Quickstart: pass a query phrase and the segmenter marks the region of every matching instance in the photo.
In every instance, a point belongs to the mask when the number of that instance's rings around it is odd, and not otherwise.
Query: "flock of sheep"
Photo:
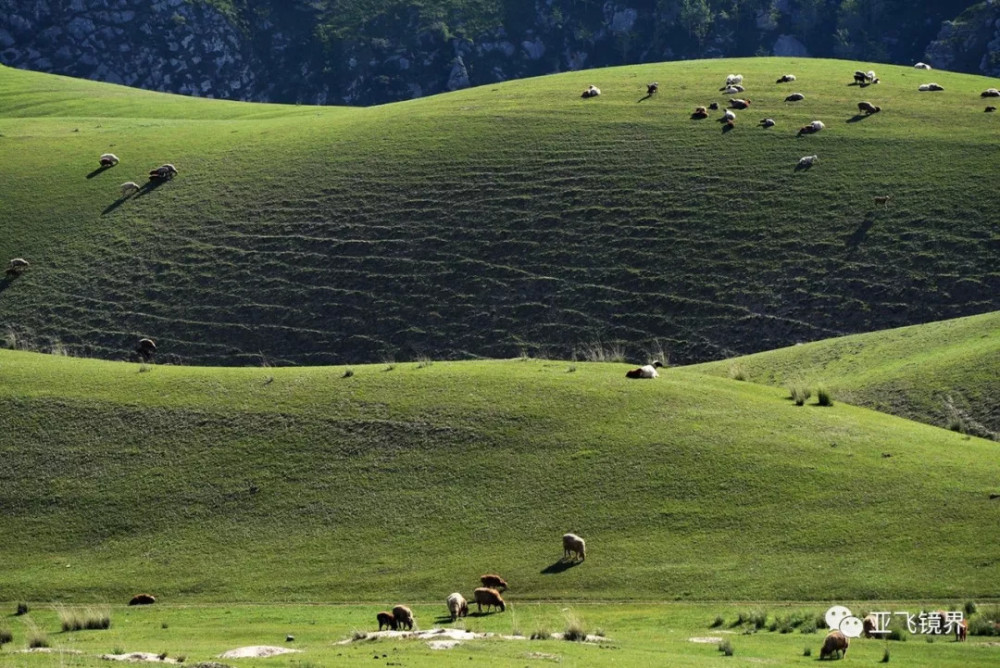
[[[727,131],[735,127],[737,118],[736,111],[750,109],[752,102],[749,98],[729,98],[729,108],[723,110],[723,115],[719,120],[723,125],[723,130]],[[745,91],[743,74],[729,74],[720,90],[725,95],[739,94]],[[879,84],[880,80],[874,71],[866,71],[856,70],[853,76],[854,84],[863,87]],[[708,119],[710,110],[719,110],[719,104],[714,102],[707,106],[698,106],[691,115],[692,120]],[[822,121],[814,120],[799,128],[798,136],[818,133],[826,127]],[[867,116],[881,112],[882,108],[867,101],[862,101],[857,104],[859,113]],[[795,170],[810,169],[818,159],[818,155],[800,157]],[[583,92],[582,97],[587,98],[597,97],[602,93],[596,86],[591,85]],[[943,87],[935,83],[918,85],[918,91],[944,91]],[[785,98],[785,102],[794,103],[805,99],[805,94],[796,91]],[[775,81],[779,84],[795,82],[798,78],[793,74],[784,74]],[[990,88],[981,93],[981,98],[1000,97],[1000,89]],[[772,118],[765,118],[759,121],[758,125],[765,129],[773,127],[777,124]],[[659,90],[659,83],[649,83],[647,87],[647,99]],[[887,205],[892,196],[884,195],[874,197],[875,202]],[[920,61],[914,67],[921,70],[931,70],[931,66]],[[654,377],[640,374],[636,369],[630,377]],[[996,106],[987,106],[985,112],[992,112],[996,110]]]
[[[482,586],[474,590],[473,599],[477,605],[477,611],[481,613],[485,606],[488,613],[491,608],[498,608],[503,613],[506,609],[506,603],[501,595],[508,587],[508,583],[501,576],[494,574],[486,574],[479,577]],[[393,631],[402,629],[413,631],[415,619],[411,609],[404,605],[397,605],[390,611],[378,612],[376,616],[380,632],[384,627]],[[584,561],[586,557],[586,547],[584,539],[574,533],[567,533],[562,536],[563,558]],[[445,603],[452,622],[469,614],[469,603],[461,593],[455,592],[447,597]]]
[[[174,165],[167,163],[153,169],[149,171],[149,181],[161,181],[171,179],[179,173]],[[100,156],[100,166],[105,169],[118,165],[120,161],[116,155],[111,153],[105,153]],[[136,193],[141,189],[139,185],[133,181],[127,181],[120,186],[122,199],[132,194]]]

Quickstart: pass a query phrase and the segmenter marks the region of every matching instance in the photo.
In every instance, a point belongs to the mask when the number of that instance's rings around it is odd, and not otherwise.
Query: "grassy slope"
[[[1000,505],[990,500],[1000,473],[995,444],[839,403],[832,408],[794,408],[781,390],[672,370],[655,382],[625,381],[623,365],[519,361],[359,366],[346,378],[342,368],[254,369],[151,367],[5,351],[0,354],[0,454],[5,482],[0,491],[4,599],[119,600],[144,589],[176,601],[437,600],[450,591],[469,588],[481,572],[500,571],[514,584],[517,599],[786,599],[960,597],[997,596],[1000,568],[994,540]],[[590,539],[586,564],[555,575],[542,572],[561,556],[558,536],[569,529]]]
[[[983,113],[978,91],[996,83],[982,77],[933,72],[945,93],[919,94],[914,90],[928,75],[905,68],[877,67],[884,83],[863,91],[847,84],[858,63],[816,60],[754,59],[685,62],[572,73],[500,84],[370,109],[265,106],[180,98],[2,68],[0,81],[0,161],[18,167],[0,172],[0,257],[25,256],[34,264],[25,277],[0,283],[0,319],[17,345],[121,358],[141,335],[154,336],[172,359],[203,363],[376,361],[384,358],[510,356],[525,348],[562,356],[593,341],[623,341],[631,354],[658,341],[679,361],[701,360],[836,335],[996,310],[998,293],[996,192],[1000,184],[999,117]],[[725,135],[717,122],[688,120],[692,107],[723,98],[716,87],[731,70],[744,73],[754,107]],[[166,160],[179,165],[180,178],[122,204],[116,186]],[[795,71],[807,100],[795,106],[781,102],[792,88],[771,83],[783,72]],[[864,97],[886,108],[881,114],[852,123],[856,103]],[[123,158],[115,169],[94,175],[96,156],[109,149]],[[797,139],[794,129],[817,117],[828,123],[822,134]],[[820,154],[818,167],[798,174],[791,169],[801,155]],[[598,100],[579,100],[579,91],[593,81],[605,91]],[[637,105],[647,80],[661,82],[661,94]],[[893,193],[889,209],[873,208],[870,193]],[[767,115],[779,126],[765,132],[752,126]]]
[[[984,315],[821,341],[719,362],[691,366],[684,370],[726,377],[738,367],[750,381],[782,387],[801,382],[813,388],[822,383],[840,400],[945,427],[954,414],[948,407],[949,400],[958,411],[991,432],[1000,432],[1000,311]]]

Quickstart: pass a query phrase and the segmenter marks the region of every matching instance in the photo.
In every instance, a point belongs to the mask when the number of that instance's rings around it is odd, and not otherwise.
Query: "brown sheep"
[[[833,657],[839,653],[839,657],[846,657],[846,652],[849,646],[849,640],[840,630],[836,630],[829,633],[825,639],[820,654],[820,661],[828,657]]]
[[[564,559],[568,559],[572,557],[577,558],[581,561],[585,560],[585,543],[584,539],[572,533],[568,533],[562,536],[562,541],[564,552]]]
[[[377,619],[379,623],[379,631],[381,631],[384,626],[392,630],[398,630],[398,626],[394,615],[390,612],[382,612],[377,613]]]
[[[968,626],[968,620],[963,618],[960,622],[957,623],[955,627],[956,631],[956,641],[963,642],[967,640]]]
[[[466,617],[468,614],[468,603],[462,594],[455,592],[448,596],[446,600],[446,605],[450,613],[452,622],[456,621],[457,617]]]
[[[406,629],[412,631],[415,621],[411,609],[402,605],[397,605],[392,610],[392,615],[396,622],[398,628],[406,627]]]
[[[492,574],[485,574],[480,577],[480,581],[484,587],[496,589],[502,592],[506,590],[508,586],[507,582],[503,578],[498,575]]]
[[[692,119],[704,119],[708,117],[708,113],[705,106],[698,106],[691,116]]]
[[[747,109],[751,104],[751,99],[738,99],[734,98],[729,100],[730,107],[734,109]]]
[[[498,607],[502,613],[506,608],[505,603],[499,592],[493,589],[483,587],[474,590],[474,598],[477,604],[477,609],[480,613],[484,604],[487,608],[487,612],[492,607]]]
[[[154,604],[156,600],[155,596],[147,593],[139,594],[132,597],[128,604],[129,606],[142,605],[147,605]]]
[[[859,112],[865,113],[866,115],[870,115],[881,111],[881,107],[872,104],[866,101],[863,101],[858,103]]]
[[[874,632],[877,626],[877,621],[875,615],[867,615],[862,621],[862,633],[863,637],[868,638],[874,637]]]

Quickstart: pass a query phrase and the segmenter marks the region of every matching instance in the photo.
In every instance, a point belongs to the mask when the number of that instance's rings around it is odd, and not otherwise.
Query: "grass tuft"
[[[4,644],[12,642],[13,638],[12,632],[6,628],[0,628],[0,647]]]
[[[541,627],[532,632],[530,636],[530,640],[546,640],[551,638],[551,632],[546,627]]]
[[[817,404],[821,406],[833,406],[832,394],[823,384],[817,387]]]
[[[746,381],[748,377],[744,365],[738,362],[734,362],[730,364],[728,373],[730,379],[740,381]]]
[[[803,406],[811,396],[811,389],[800,383],[798,384],[789,385],[789,398],[794,402],[796,406]]]
[[[890,661],[890,651],[888,648],[884,648],[883,656],[880,662],[883,663],[889,663]]]
[[[29,613],[30,609],[28,604],[23,602],[17,604],[15,615],[19,616]]]
[[[712,623],[710,624],[709,628],[717,628],[723,626],[725,621],[723,615],[717,615],[714,619]]]
[[[726,656],[734,656],[734,648],[731,641],[728,639],[724,639],[718,646],[718,651],[722,652]]]

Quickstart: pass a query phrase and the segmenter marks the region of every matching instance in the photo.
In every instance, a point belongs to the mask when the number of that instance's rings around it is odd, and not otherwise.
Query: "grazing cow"
[[[562,541],[564,552],[564,559],[576,558],[584,562],[586,552],[584,539],[579,536],[572,533],[563,534]]]
[[[391,630],[398,630],[398,626],[394,615],[390,612],[382,612],[377,613],[377,619],[379,623],[379,631],[383,630],[383,626]]]

